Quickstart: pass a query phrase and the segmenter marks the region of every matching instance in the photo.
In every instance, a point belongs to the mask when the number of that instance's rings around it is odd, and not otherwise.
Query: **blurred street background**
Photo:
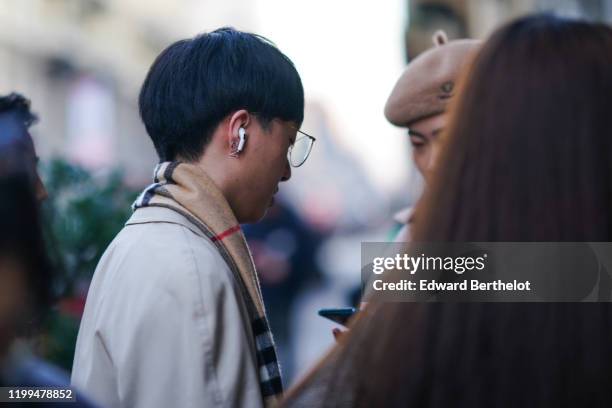
[[[335,326],[316,315],[319,308],[353,306],[359,299],[360,242],[389,240],[394,227],[392,213],[415,202],[423,185],[411,162],[406,132],[389,125],[383,115],[384,102],[407,61],[431,46],[432,32],[443,28],[450,38],[483,38],[502,22],[526,13],[545,10],[612,23],[612,0],[339,0],[333,1],[243,0],[0,0],[0,93],[20,92],[27,96],[41,119],[32,131],[50,198],[44,207],[50,222],[48,234],[62,278],[54,289],[61,299],[38,347],[45,356],[69,371],[79,322],[89,282],[100,255],[131,213],[130,204],[149,181],[157,157],[137,113],[137,94],[148,69],[157,54],[175,40],[225,26],[255,32],[272,40],[295,64],[303,80],[307,103],[303,130],[318,138],[307,164],[293,171],[292,181],[281,185],[280,198],[262,223],[244,227],[262,280],[264,295],[287,384],[310,367],[334,341],[330,330]]]

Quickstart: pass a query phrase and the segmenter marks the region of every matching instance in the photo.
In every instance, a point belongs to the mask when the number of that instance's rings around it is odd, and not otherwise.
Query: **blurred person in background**
[[[5,224],[2,243],[2,279],[3,279],[1,300],[5,302],[5,311],[10,310],[17,300],[22,301],[20,313],[4,314],[2,327],[3,339],[0,347],[5,352],[10,340],[14,334],[13,330],[18,322],[25,323],[34,311],[38,318],[33,320],[40,321],[44,310],[49,306],[51,301],[50,276],[50,268],[44,246],[40,225],[37,204],[33,208],[29,208],[30,202],[28,193],[33,192],[38,202],[44,197],[45,191],[36,168],[37,159],[28,129],[37,119],[36,115],[30,111],[30,101],[17,93],[0,97],[0,176],[4,185],[2,197],[3,206],[2,219]],[[27,230],[20,232],[13,218],[18,218]],[[36,288],[31,299],[26,298],[31,295],[26,291],[29,285]],[[37,307],[31,310],[24,309],[28,302],[37,303]],[[19,265],[23,257],[35,257],[25,265]],[[7,324],[7,317],[15,319],[14,324]],[[7,259],[14,249],[16,259]],[[11,197],[12,187],[15,191],[15,198]],[[31,215],[31,220],[27,218],[25,214]],[[25,275],[32,275],[27,278],[26,283]]]
[[[479,52],[459,92],[434,174],[416,211],[412,238],[418,242],[453,242],[612,241],[612,117],[609,113],[609,100],[612,90],[612,27],[544,15],[521,18],[496,31]],[[429,407],[610,406],[612,402],[608,379],[612,378],[612,304],[606,303],[396,303],[371,303],[332,352],[289,394],[284,406]]]
[[[246,225],[243,230],[251,250],[261,284],[262,294],[267,307],[269,320],[279,352],[284,380],[291,379],[295,370],[293,344],[296,338],[290,327],[294,317],[291,312],[295,300],[302,292],[319,283],[322,277],[320,269],[316,260],[321,240],[321,233],[310,227],[288,203],[281,198],[274,203],[263,220],[259,223]]]
[[[25,341],[39,329],[51,306],[53,270],[47,255],[42,230],[36,193],[31,184],[31,174],[27,168],[20,172],[14,167],[8,172],[4,166],[0,172],[0,229],[2,233],[0,237],[0,387],[38,387],[44,389],[55,388],[68,389],[70,383],[68,375],[60,369],[34,356]],[[94,406],[87,398],[73,390],[76,401],[37,402],[38,406],[61,407],[90,407]],[[0,164],[5,165],[5,157],[1,157]],[[0,126],[0,132],[6,128]]]
[[[456,93],[456,84],[460,77],[461,72],[469,68],[469,63],[476,53],[482,41],[469,39],[449,41],[444,31],[437,31],[432,38],[434,47],[423,53],[410,62],[396,83],[385,105],[385,116],[390,123],[407,129],[412,147],[413,163],[426,182],[431,178],[432,169],[440,147],[439,137],[447,124],[449,115],[447,111],[452,98]],[[410,229],[414,208],[408,206],[393,215],[400,227],[393,239],[397,242],[406,242],[410,240]],[[333,332],[336,339],[343,332],[334,328]],[[366,307],[367,303],[362,301],[360,308]],[[367,300],[370,294],[366,293],[362,297]]]
[[[52,291],[54,274],[43,237],[42,224],[38,203],[47,195],[36,170],[37,160],[30,135],[27,130],[37,117],[29,109],[29,101],[17,93],[0,98],[0,198],[0,264],[0,387],[55,387],[66,388],[70,385],[68,375],[56,367],[34,356],[27,343],[38,332],[49,313],[53,298]],[[66,402],[40,403],[41,406],[93,406],[81,394],[74,394],[77,402]]]
[[[35,190],[36,197],[38,201],[43,201],[47,196],[47,192],[42,182],[37,169],[38,161],[39,160],[35,150],[32,138],[29,132],[29,127],[37,121],[37,117],[30,110],[30,101],[23,96],[17,93],[12,93],[5,96],[0,96],[0,152],[2,155],[0,162],[1,167],[0,172],[4,173],[19,169],[25,170],[30,178],[30,182]]]
[[[201,406],[261,407],[273,404],[282,390],[281,375],[256,273],[240,224],[258,222],[272,204],[280,182],[289,180],[292,166],[298,167],[306,160],[315,139],[298,131],[303,120],[304,96],[301,80],[292,62],[267,39],[227,27],[174,43],[164,50],[153,64],[142,87],[139,100],[141,117],[161,160],[154,172],[154,184],[146,188],[134,204],[134,214],[103,255],[93,276],[77,341],[72,381],[107,406],[136,408]]]
[[[443,31],[437,31],[433,37],[433,48],[421,54],[410,63],[398,80],[386,102],[385,115],[390,123],[407,129],[412,147],[413,160],[416,168],[427,182],[430,178],[439,143],[438,139],[447,124],[448,118],[447,108],[451,99],[456,93],[456,84],[462,71],[476,52],[481,42],[477,40],[459,40],[449,41]],[[413,208],[406,208],[397,213],[394,217],[402,226],[395,239],[400,242],[409,240],[409,223],[413,212]]]
[[[22,337],[24,332],[33,332],[33,324],[38,326],[51,304],[51,268],[45,251],[37,203],[30,182],[30,175],[25,168],[21,172],[14,167],[8,171],[4,166],[0,174],[0,221],[2,233],[0,237],[0,360],[1,364],[0,381],[3,386],[41,383],[40,371],[27,369],[23,364],[32,365],[32,360],[25,350],[11,349],[17,337]],[[2,156],[0,162],[3,166],[6,162]],[[7,129],[1,126],[0,131]],[[61,378],[61,374],[54,377]]]

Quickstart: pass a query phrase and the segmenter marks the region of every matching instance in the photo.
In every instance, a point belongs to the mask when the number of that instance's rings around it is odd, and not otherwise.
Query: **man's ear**
[[[238,110],[230,116],[228,125],[226,138],[227,142],[226,146],[227,146],[229,154],[235,157],[242,151],[245,149],[246,141],[248,131],[247,128],[251,120],[251,116],[247,110]],[[241,138],[241,132],[245,136]],[[239,130],[243,128],[243,131]]]

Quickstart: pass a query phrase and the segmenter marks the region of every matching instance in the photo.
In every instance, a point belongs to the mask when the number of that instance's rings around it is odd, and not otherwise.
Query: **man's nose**
[[[437,163],[439,152],[440,147],[438,142],[434,142],[431,147],[431,150],[428,156],[428,159],[426,165],[426,172],[431,173]]]
[[[282,176],[281,181],[287,181],[291,178],[292,172],[291,167],[289,163],[288,159],[287,159],[285,167],[285,170]]]

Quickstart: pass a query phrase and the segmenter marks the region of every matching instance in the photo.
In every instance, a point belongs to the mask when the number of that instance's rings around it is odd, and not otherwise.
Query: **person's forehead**
[[[25,147],[33,149],[33,142],[31,137],[27,128],[17,113],[8,111],[0,113],[0,129],[3,129],[0,133],[0,148],[19,144],[23,144]]]
[[[408,127],[408,129],[420,133],[425,133],[428,135],[433,132],[439,131],[446,125],[447,115],[446,113],[441,113],[436,115],[421,119],[412,123]]]

